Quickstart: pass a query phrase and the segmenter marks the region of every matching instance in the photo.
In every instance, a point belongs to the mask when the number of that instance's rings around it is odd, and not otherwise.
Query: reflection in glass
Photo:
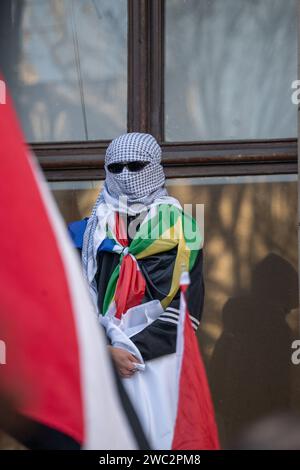
[[[165,136],[167,141],[284,138],[297,136],[297,107],[291,103],[291,82],[297,79],[297,0],[166,0]]]
[[[127,96],[127,4],[126,0],[14,0],[9,2],[5,0],[0,2],[0,67],[4,72],[29,142],[109,139],[126,130]]]

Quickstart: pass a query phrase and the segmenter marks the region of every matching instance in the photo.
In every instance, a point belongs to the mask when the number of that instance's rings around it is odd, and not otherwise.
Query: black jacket
[[[140,351],[142,356],[145,361],[175,352],[176,348],[177,326],[179,314],[180,300],[180,292],[179,290],[170,304],[159,318],[143,330],[130,338]],[[177,252],[177,246],[171,250],[144,258],[137,261],[146,281],[146,288],[144,297],[142,303],[156,299],[161,300],[168,294],[172,278],[173,269]],[[192,324],[195,330],[198,328],[202,313],[204,300],[203,259],[203,252],[202,248],[199,252],[194,265],[190,273],[190,284],[187,291],[187,302]],[[98,270],[96,274],[96,280],[98,287],[98,301],[99,311],[102,311],[103,300],[108,282],[113,271],[118,264],[119,260],[119,254],[111,252],[101,251],[97,255],[98,261]],[[133,219],[128,221],[128,227]]]
[[[163,313],[151,324],[142,331],[131,337],[131,339],[140,351],[145,361],[175,352],[176,348],[177,327],[179,315],[180,293],[179,289],[177,293],[170,304]],[[177,246],[168,251],[137,260],[139,266],[146,281],[146,289],[142,303],[148,302],[155,299],[161,300],[166,297],[170,289],[171,280],[177,252]],[[203,261],[203,250],[201,249],[198,254],[193,267],[190,273],[190,284],[187,291],[187,302],[192,324],[195,330],[198,328],[202,313],[204,300]],[[119,260],[119,254],[113,252],[99,251],[97,257],[98,270],[95,276],[98,288],[98,304],[99,310],[101,313],[105,292],[110,278],[113,271],[118,264]],[[132,222],[138,227],[137,218],[141,224],[141,215],[134,217],[129,217],[128,224],[128,230]],[[80,243],[76,245],[81,255]],[[70,233],[74,242],[74,234]],[[130,241],[129,234],[127,234],[129,243]]]

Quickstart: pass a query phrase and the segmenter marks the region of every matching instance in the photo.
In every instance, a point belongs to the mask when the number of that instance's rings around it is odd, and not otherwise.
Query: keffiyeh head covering
[[[126,196],[127,200],[127,205],[123,210],[131,214],[140,212],[138,205],[150,206],[155,202],[166,198],[171,199],[176,203],[176,200],[168,197],[168,194],[164,186],[165,182],[165,177],[161,161],[161,149],[155,138],[152,135],[143,133],[128,133],[118,137],[111,142],[106,151],[105,162],[106,177],[103,188],[98,197],[94,206],[84,234],[82,254],[83,271],[93,291],[95,291],[95,287],[91,279],[96,269],[96,248],[95,244],[98,219],[97,213],[102,205],[109,206],[115,210],[120,210],[120,197]],[[109,172],[108,165],[112,163],[128,162],[137,161],[150,162],[147,166],[140,171],[136,172],[131,172],[125,167],[121,173],[117,174]]]
[[[161,149],[155,138],[151,134],[137,133],[129,133],[120,136],[112,141],[107,149],[105,159],[106,181],[105,179],[104,189],[111,197],[117,199],[121,196],[126,196],[129,205],[140,203],[147,205],[151,204],[157,197],[167,194],[163,187],[165,182],[165,177],[163,169],[161,165]],[[125,167],[121,173],[117,174],[110,173],[108,169],[108,165],[113,163],[130,162],[135,161],[149,162],[145,168],[137,172],[130,171]]]

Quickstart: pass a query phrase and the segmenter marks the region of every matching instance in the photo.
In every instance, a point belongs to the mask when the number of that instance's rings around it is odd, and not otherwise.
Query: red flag
[[[129,450],[137,447],[121,405],[107,353],[106,342],[101,331],[86,288],[81,276],[80,266],[70,242],[62,220],[44,181],[26,147],[9,96],[5,104],[0,104],[0,151],[1,173],[0,196],[1,218],[0,242],[1,250],[0,277],[0,339],[5,341],[7,350],[6,364],[1,366],[0,387],[17,397],[18,411],[29,418],[70,436],[86,448],[103,449],[123,448]]]
[[[129,253],[125,253],[121,264],[119,277],[117,282],[115,294],[116,311],[115,316],[120,319],[123,313],[124,313],[130,308],[139,305],[141,302],[145,292],[146,283],[135,259]],[[116,214],[116,237],[118,242],[126,249],[128,245],[127,233],[124,227],[124,222],[117,211]]]
[[[189,281],[187,272],[182,276],[181,289],[180,316],[178,329],[177,344],[177,352],[181,352],[180,356],[181,360],[179,375],[179,386],[177,408],[177,414],[173,437],[172,450],[216,450],[220,448],[217,429],[211,397],[205,369],[196,338],[188,312],[185,296]]]

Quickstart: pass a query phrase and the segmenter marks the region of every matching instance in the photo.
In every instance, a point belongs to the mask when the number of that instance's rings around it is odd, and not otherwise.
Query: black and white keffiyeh
[[[96,237],[95,237],[98,221],[98,217],[97,212],[103,216],[103,211],[121,211],[133,215],[141,212],[141,207],[145,208],[162,202],[179,205],[177,200],[168,196],[167,191],[164,186],[165,182],[165,177],[163,168],[161,164],[161,149],[155,138],[149,134],[135,132],[122,135],[113,140],[108,147],[105,156],[105,163],[106,177],[103,188],[99,195],[93,208],[84,235],[82,254],[82,261],[84,274],[90,286],[95,301],[96,297],[96,287],[94,284],[93,277],[96,271],[96,257],[97,247],[95,243]],[[130,171],[125,167],[122,172],[117,174],[109,172],[108,165],[112,163],[128,162],[137,161],[150,162],[141,171],[135,172]]]
[[[129,206],[136,203],[141,203],[145,205],[151,204],[156,197],[166,194],[166,191],[162,189],[165,182],[165,177],[163,169],[161,165],[161,149],[155,138],[152,135],[140,133],[129,133],[120,136],[112,141],[107,150],[105,160],[106,177],[105,184],[106,189],[112,198],[118,198],[122,195],[127,197]],[[112,163],[127,162],[133,161],[150,162],[144,169],[138,172],[131,172],[126,168],[119,174],[113,174],[108,171],[107,166]]]

